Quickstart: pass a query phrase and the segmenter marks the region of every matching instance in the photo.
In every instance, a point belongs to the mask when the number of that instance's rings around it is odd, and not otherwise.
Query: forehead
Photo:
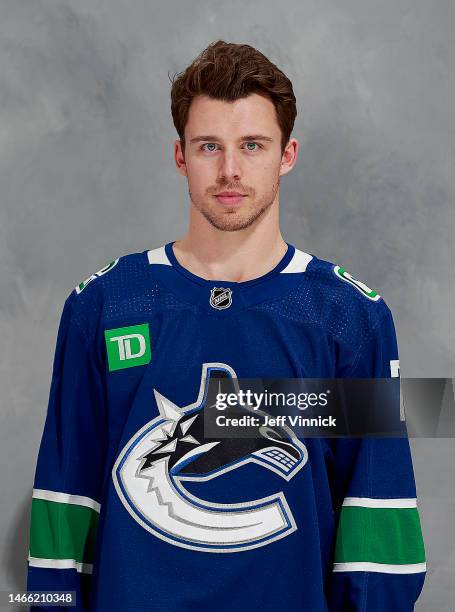
[[[229,102],[214,99],[204,95],[196,96],[190,106],[187,124],[185,128],[186,140],[202,134],[215,134],[221,137],[236,137],[239,133],[246,134],[259,133],[280,139],[280,129],[278,124],[274,105],[268,98],[254,93],[244,98]]]

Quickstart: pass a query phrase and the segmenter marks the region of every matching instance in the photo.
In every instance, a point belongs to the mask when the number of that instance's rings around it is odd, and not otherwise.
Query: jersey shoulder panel
[[[101,326],[121,327],[124,320],[143,322],[144,316],[161,308],[178,308],[180,303],[170,291],[159,280],[154,271],[157,268],[172,266],[165,253],[165,245],[150,249],[125,254],[113,260],[83,281],[75,287],[68,298],[72,303],[74,314],[86,326],[88,339],[92,339]]]
[[[134,252],[119,256],[106,264],[101,268],[76,285],[68,296],[66,301],[71,306],[72,318],[85,335],[87,340],[93,340],[99,328],[101,321],[109,312],[109,305],[113,300],[117,303],[123,303],[128,297],[135,295],[134,287],[139,283],[144,280],[147,272],[147,262],[145,252]]]
[[[360,345],[380,323],[386,317],[391,316],[390,310],[383,296],[350,273],[342,265],[313,256],[306,270],[305,283],[313,308],[314,315],[324,327],[328,329],[339,340],[353,347]]]
[[[365,305],[366,308],[370,308],[372,312],[381,312],[386,303],[383,296],[369,286],[363,281],[357,278],[342,266],[336,263],[313,256],[307,270],[321,286],[329,290],[331,294],[348,301],[353,301]],[[379,304],[377,308],[371,305],[375,304]]]

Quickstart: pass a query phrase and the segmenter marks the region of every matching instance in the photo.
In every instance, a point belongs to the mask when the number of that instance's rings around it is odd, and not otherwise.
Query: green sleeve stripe
[[[408,564],[417,564],[425,562],[425,553],[419,516],[417,508],[384,508],[352,506],[342,506],[336,540],[334,563],[371,562],[391,565]]]
[[[99,515],[93,508],[72,503],[63,503],[41,499],[33,498],[31,512],[30,545],[30,556],[34,558],[51,559],[73,559],[78,563],[89,564],[93,563],[94,551]]]

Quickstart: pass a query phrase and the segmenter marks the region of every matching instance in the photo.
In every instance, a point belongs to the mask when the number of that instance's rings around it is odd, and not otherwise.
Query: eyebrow
[[[238,139],[239,142],[242,142],[246,140],[262,141],[269,142],[273,142],[273,139],[267,136],[259,134],[249,135],[243,136]],[[191,139],[189,143],[194,143],[204,141],[218,141],[223,140],[218,137],[214,135],[205,135],[201,136],[198,136]]]

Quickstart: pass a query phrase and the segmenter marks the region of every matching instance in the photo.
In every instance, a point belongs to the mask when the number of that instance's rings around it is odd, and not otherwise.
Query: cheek
[[[262,175],[266,174],[267,176],[271,175],[275,175],[279,170],[281,162],[281,158],[277,157],[273,154],[261,156],[261,159],[256,159],[251,161],[244,169],[248,171],[257,175],[263,174]]]
[[[214,179],[214,172],[207,164],[199,163],[197,161],[193,161],[187,164],[187,172],[188,182],[195,188],[199,187],[203,188],[209,184],[213,183]]]
[[[279,166],[273,161],[269,161],[257,165],[257,167],[251,169],[251,177],[255,178],[261,182],[264,186],[276,182],[276,178],[279,173]]]

